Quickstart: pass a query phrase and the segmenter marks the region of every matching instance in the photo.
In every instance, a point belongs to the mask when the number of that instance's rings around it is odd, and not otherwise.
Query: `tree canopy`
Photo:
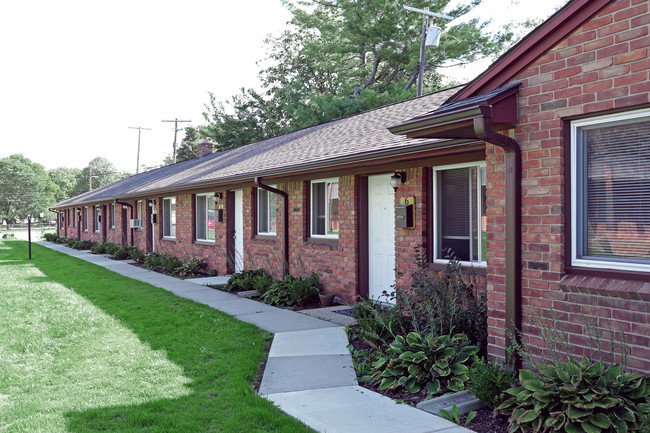
[[[261,63],[260,77],[263,90],[242,89],[225,104],[216,100],[212,93],[203,116],[208,124],[198,127],[201,136],[213,139],[219,149],[230,148],[335,119],[415,96],[422,23],[422,15],[404,10],[401,3],[382,0],[312,0],[296,1],[287,0],[286,4],[293,16],[289,28],[277,37],[269,37],[266,41],[268,57]],[[441,69],[447,65],[469,63],[481,57],[494,56],[507,49],[514,35],[507,27],[496,33],[487,33],[486,23],[474,18],[449,27],[447,20],[438,20],[437,25],[444,30],[439,48],[427,50],[424,85],[426,93],[443,89]],[[450,0],[409,0],[410,6],[458,17],[465,15],[483,0],[469,0],[448,11]]]
[[[48,175],[50,179],[57,187],[55,194],[55,201],[58,202],[62,201],[79,194],[83,192],[77,190],[77,184],[81,174],[81,170],[76,168],[59,167],[48,171]]]
[[[87,167],[83,168],[77,178],[75,188],[72,195],[73,196],[89,191],[92,181],[92,188],[93,190],[107,185],[128,176],[129,175],[118,172],[114,165],[107,158],[101,157],[96,157],[89,162]],[[90,175],[93,178],[89,181]]]
[[[55,200],[55,195],[58,189],[57,185],[51,181],[46,171],[42,165],[31,161],[20,154],[16,154],[0,159],[0,220],[7,222],[8,224],[27,217],[28,212],[38,218],[40,213],[47,214],[47,209]]]

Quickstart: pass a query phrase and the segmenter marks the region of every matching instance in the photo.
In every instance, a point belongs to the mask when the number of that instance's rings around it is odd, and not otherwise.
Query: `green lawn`
[[[211,308],[177,297],[161,289],[117,275],[102,268],[33,244],[33,261],[27,261],[27,242],[0,240],[0,432],[48,432],[304,432],[311,431],[299,422],[283,414],[269,402],[257,396],[250,385],[264,356],[264,348],[268,335],[254,326],[240,322]]]

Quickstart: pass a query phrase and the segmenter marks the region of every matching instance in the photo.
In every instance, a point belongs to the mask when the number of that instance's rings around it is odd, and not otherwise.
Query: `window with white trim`
[[[87,206],[83,208],[83,231],[86,232],[88,231],[88,208]]]
[[[339,214],[338,210],[339,190],[339,184],[338,179],[327,179],[323,180],[311,181],[311,237],[338,238],[339,230]]]
[[[100,206],[95,206],[94,209],[94,231],[99,233],[100,229],[101,217]]]
[[[585,267],[629,270],[650,271],[650,110],[635,111],[580,120],[571,122],[571,237],[572,265]]]
[[[276,206],[276,194],[260,188],[257,188],[257,233],[264,235],[275,235],[277,229]]]
[[[115,228],[115,204],[113,203],[111,203],[110,208],[110,228]]]
[[[449,260],[451,253],[462,262],[485,265],[487,257],[486,234],[486,168],[483,162],[434,167],[433,171],[434,191],[434,261],[445,262]]]
[[[196,240],[201,241],[208,241],[213,242],[215,239],[215,206],[214,193],[210,193],[206,194],[196,194]]]
[[[163,236],[166,238],[176,238],[176,197],[169,197],[167,198],[163,198]]]

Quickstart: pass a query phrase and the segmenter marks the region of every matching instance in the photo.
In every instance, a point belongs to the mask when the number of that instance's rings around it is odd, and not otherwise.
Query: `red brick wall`
[[[176,196],[176,240],[162,239],[162,232],[163,215],[162,206],[162,198],[157,199],[157,204],[156,245],[156,252],[174,254],[184,262],[188,262],[192,257],[206,258],[207,269],[216,269],[219,275],[227,274],[226,243],[226,223],[215,222],[215,243],[195,241],[195,223],[196,219],[195,208],[195,194],[181,194]]]
[[[519,96],[520,123],[515,132],[515,138],[522,147],[523,170],[522,189],[522,277],[524,313],[524,331],[530,343],[539,344],[537,329],[530,324],[535,311],[552,310],[569,330],[569,339],[578,354],[584,353],[586,327],[581,324],[579,316],[596,317],[601,330],[607,330],[603,318],[610,319],[613,328],[623,327],[628,333],[627,337],[631,350],[630,366],[650,373],[650,353],[648,349],[650,325],[648,287],[642,283],[568,276],[564,275],[565,241],[564,211],[568,201],[564,194],[565,173],[564,122],[567,117],[588,115],[612,109],[632,109],[648,102],[650,60],[648,58],[650,14],[646,0],[615,1],[516,77],[514,81],[522,81]],[[503,152],[498,148],[489,145],[487,151],[488,175],[488,243],[489,253],[488,268],[490,320],[490,353],[503,355],[504,304],[503,229]]]

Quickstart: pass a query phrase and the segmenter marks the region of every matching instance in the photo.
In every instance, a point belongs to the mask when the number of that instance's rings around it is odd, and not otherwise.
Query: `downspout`
[[[133,219],[133,207],[130,203],[119,201],[120,200],[115,198],[114,203],[129,207],[130,211],[130,219]],[[133,246],[133,240],[134,236],[133,232],[134,228],[130,228],[130,236],[131,240],[130,241],[130,245]]]
[[[283,196],[283,239],[282,246],[283,268],[283,276],[287,276],[289,273],[289,198],[287,192],[265,185],[262,181],[261,177],[255,177],[254,180],[256,186],[260,188],[279,195]]]
[[[514,347],[514,343],[520,343],[520,336],[522,320],[522,296],[521,271],[522,267],[521,250],[521,151],[519,143],[515,140],[491,129],[491,121],[492,111],[491,106],[481,106],[482,117],[475,118],[473,123],[476,136],[484,141],[501,147],[505,153],[505,239],[505,267],[506,271],[505,292],[506,347]],[[514,355],[515,367],[517,371],[521,366],[521,358],[515,351]]]

